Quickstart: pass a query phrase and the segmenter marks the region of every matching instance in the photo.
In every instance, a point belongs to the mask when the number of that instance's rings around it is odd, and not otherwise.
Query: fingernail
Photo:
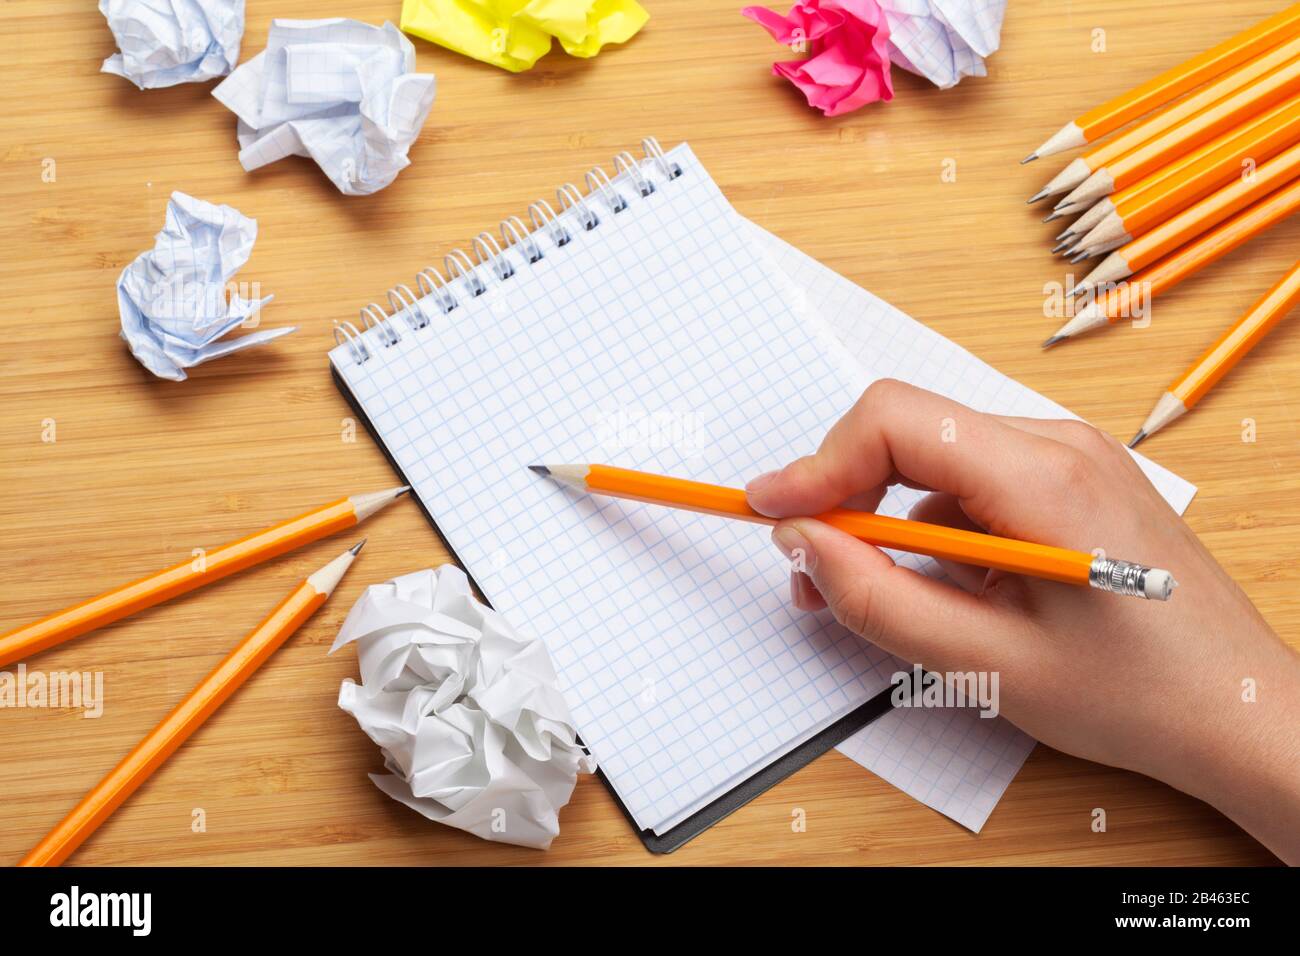
[[[804,573],[796,571],[791,574],[790,582],[791,600],[795,607],[801,610],[811,610],[813,605],[812,596],[815,592],[815,587],[810,577]]]
[[[774,529],[772,539],[784,556],[791,561],[795,571],[806,571],[812,568],[814,563],[811,546],[805,536],[792,525],[784,524]]]
[[[769,483],[779,472],[779,470],[773,470],[762,474],[753,479],[746,484],[745,490],[750,493],[756,492]]]

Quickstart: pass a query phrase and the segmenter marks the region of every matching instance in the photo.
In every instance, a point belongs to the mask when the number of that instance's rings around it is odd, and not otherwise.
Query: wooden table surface
[[[198,84],[142,93],[98,66],[115,49],[103,19],[87,0],[9,0],[0,7],[3,257],[0,365],[1,630],[339,496],[393,485],[393,474],[370,439],[343,440],[349,411],[326,370],[331,324],[538,196],[653,133],[667,146],[687,139],[740,211],[1015,377],[1127,440],[1165,385],[1294,261],[1300,219],[1274,229],[1160,300],[1149,330],[1118,329],[1044,354],[1036,346],[1060,322],[1044,316],[1045,285],[1064,276],[1047,252],[1053,230],[1023,203],[1070,155],[1020,167],[1016,162],[1068,118],[1280,9],[1283,1],[1012,0],[990,75],[945,92],[896,69],[896,100],[826,120],[767,68],[783,51],[738,12],[740,0],[645,0],[653,18],[639,37],[588,62],[553,51],[533,71],[516,76],[416,40],[419,69],[437,74],[438,98],[405,172],[377,196],[345,198],[306,160],[290,159],[248,175],[237,164],[233,117]],[[335,704],[340,680],[356,673],[355,653],[325,654],[348,609],[366,585],[448,559],[411,500],[369,522],[370,544],[339,594],[71,858],[74,864],[846,863],[1260,864],[1274,857],[1213,810],[1158,783],[1038,747],[978,837],[831,752],[668,858],[648,855],[599,780],[581,780],[550,853],[492,844],[428,822],[380,793],[365,776],[381,766],[377,749]],[[0,709],[0,861],[16,861],[307,572],[357,537],[348,533],[37,656],[28,665],[47,671],[103,671],[106,703],[98,720],[72,710]],[[1186,518],[1283,636],[1299,642],[1300,328],[1283,326],[1189,417],[1149,442],[1143,450],[1201,488]],[[175,189],[241,209],[261,226],[254,255],[240,277],[275,295],[262,327],[296,324],[300,331],[273,344],[196,369],[184,384],[153,379],[119,341],[114,279],[161,229],[167,196]],[[271,16],[398,19],[398,0],[250,0],[243,58],[262,49]],[[1090,832],[1092,808],[1108,810],[1108,833]],[[794,807],[807,812],[807,832],[791,832]],[[1243,419],[1254,420],[1256,441],[1242,441]]]

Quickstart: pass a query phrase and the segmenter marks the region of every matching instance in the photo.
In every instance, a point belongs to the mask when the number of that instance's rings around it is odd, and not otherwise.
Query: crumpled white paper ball
[[[474,598],[465,574],[453,565],[408,574],[368,588],[349,613],[330,652],[356,641],[362,683],[346,679],[340,687],[339,704],[381,748],[389,774],[370,774],[370,779],[386,794],[433,820],[492,840],[545,849],[559,832],[558,812],[570,799],[579,772],[593,772],[597,764],[581,747],[544,644],[520,635],[501,615]]]

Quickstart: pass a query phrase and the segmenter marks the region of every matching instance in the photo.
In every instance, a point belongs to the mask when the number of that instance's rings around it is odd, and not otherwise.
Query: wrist
[[[1300,865],[1300,773],[1300,657],[1269,632],[1264,652],[1234,680],[1233,696],[1220,706],[1205,707],[1189,737],[1191,745],[1165,779],[1168,783],[1214,806],[1288,863]]]

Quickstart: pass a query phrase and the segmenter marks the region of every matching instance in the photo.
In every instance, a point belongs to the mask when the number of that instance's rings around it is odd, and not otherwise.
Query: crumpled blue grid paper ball
[[[100,70],[124,77],[141,89],[163,88],[189,82],[204,82],[230,73],[238,62],[245,21],[245,0],[100,0],[99,9],[106,19],[120,52],[106,58]]]
[[[423,570],[368,588],[350,612],[330,652],[356,641],[362,682],[343,681],[338,703],[382,750],[388,774],[371,774],[370,779],[387,795],[435,821],[496,841],[545,849],[559,832],[558,811],[569,801],[579,772],[595,772],[595,760],[583,752],[544,644],[520,635],[503,616],[474,598],[465,574],[453,565]]]
[[[271,298],[246,299],[232,279],[249,259],[257,234],[257,223],[230,206],[211,204],[178,191],[171,193],[163,230],[156,235],[154,247],[140,254],[119,276],[117,290],[122,336],[134,357],[157,377],[178,381],[187,379],[185,369],[266,342],[296,330],[291,326],[251,333],[224,342],[221,338],[256,315]]]

